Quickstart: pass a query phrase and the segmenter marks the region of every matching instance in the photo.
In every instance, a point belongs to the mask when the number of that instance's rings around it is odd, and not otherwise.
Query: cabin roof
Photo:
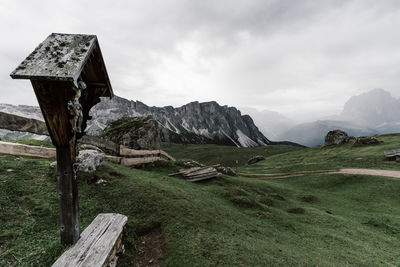
[[[36,48],[10,75],[14,79],[49,80],[70,81],[76,83],[86,63],[89,58],[94,47],[99,50],[97,62],[103,65],[104,73],[104,79],[112,96],[112,90],[98,43],[96,35],[74,34],[70,34],[52,33],[40,44]]]

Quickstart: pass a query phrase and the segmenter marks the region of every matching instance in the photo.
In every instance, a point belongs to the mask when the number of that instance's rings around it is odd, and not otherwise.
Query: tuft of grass
[[[23,144],[27,145],[38,146],[46,147],[50,148],[54,148],[54,146],[51,141],[46,141],[30,139],[19,139],[15,140],[9,140],[6,142],[11,142]]]

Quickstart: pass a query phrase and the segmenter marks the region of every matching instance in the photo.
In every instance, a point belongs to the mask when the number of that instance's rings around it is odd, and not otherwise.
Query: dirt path
[[[400,171],[392,170],[388,170],[368,169],[361,169],[343,168],[345,169],[340,169],[340,171],[334,173],[349,174],[354,174],[367,175],[382,176],[396,178],[400,179]]]
[[[392,170],[367,169],[347,168],[343,168],[338,171],[332,170],[324,170],[308,171],[304,171],[288,173],[248,173],[242,172],[237,174],[247,177],[254,178],[270,178],[268,179],[286,178],[299,176],[303,176],[309,174],[316,174],[320,173],[320,174],[324,173],[329,174],[354,174],[365,175],[382,176],[395,178],[400,179],[400,171]]]

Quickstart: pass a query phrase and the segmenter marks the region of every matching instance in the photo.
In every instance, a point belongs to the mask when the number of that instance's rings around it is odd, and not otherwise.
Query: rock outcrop
[[[354,145],[368,145],[377,144],[381,142],[375,137],[363,136],[362,136],[355,139]]]
[[[256,155],[258,156],[255,156],[249,159],[248,161],[248,165],[250,165],[258,162],[261,161],[265,160],[265,157],[260,155]]]
[[[325,146],[338,145],[348,142],[350,137],[349,137],[347,133],[341,130],[331,130],[333,131],[329,131],[325,137]]]
[[[124,117],[146,116],[150,115],[159,123],[161,130],[161,140],[165,142],[190,143],[211,143],[246,147],[272,144],[258,129],[249,115],[242,116],[241,112],[234,107],[220,106],[216,101],[201,103],[195,101],[181,107],[175,108],[171,106],[161,107],[150,107],[139,101],[131,101],[116,96],[112,99],[104,99],[91,110],[91,115],[93,118],[88,124],[87,133],[93,135],[99,135],[101,131],[105,128],[108,122]]]
[[[100,135],[109,122],[117,120],[123,117],[151,116],[159,123],[161,140],[165,142],[186,143],[192,143],[196,144],[209,143],[247,147],[274,144],[282,144],[272,142],[263,135],[254,123],[251,117],[247,115],[242,115],[240,111],[234,107],[221,106],[215,101],[200,103],[196,101],[177,108],[171,106],[159,107],[150,107],[139,101],[130,101],[120,97],[116,96],[112,99],[105,98],[90,110],[90,114],[93,118],[86,123],[88,125],[85,131],[88,135]],[[17,106],[5,104],[0,104],[0,111],[31,117],[43,120],[38,107],[22,106]],[[290,145],[297,145],[292,143],[287,143]]]
[[[153,150],[160,149],[161,140],[160,137],[160,132],[158,124],[150,115],[146,117],[124,117],[115,121],[109,123],[107,127],[104,130],[102,136],[107,139],[113,142],[124,146],[132,149],[143,150]]]
[[[85,172],[92,172],[96,171],[97,167],[103,164],[103,160],[104,156],[103,154],[96,150],[80,150],[77,158],[78,168],[79,170]]]
[[[48,130],[47,132],[46,124],[42,121],[37,120],[7,113],[1,112],[0,113],[0,128],[5,129],[13,131],[28,132],[40,135],[48,135]]]

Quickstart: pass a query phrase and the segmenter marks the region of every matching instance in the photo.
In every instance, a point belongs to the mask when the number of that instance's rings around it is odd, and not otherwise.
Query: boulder
[[[249,159],[248,161],[248,165],[250,165],[256,163],[260,161],[265,160],[265,157],[261,156],[262,155],[259,155],[255,156]]]
[[[103,132],[102,136],[111,141],[129,148],[139,150],[155,150],[160,149],[161,140],[159,127],[157,121],[150,116],[146,117],[124,117],[118,120],[112,122],[107,125]]]
[[[94,172],[97,168],[99,166],[103,164],[103,161],[104,155],[96,150],[81,150],[76,160],[78,164],[78,168],[80,171],[87,172]]]
[[[366,145],[377,144],[381,142],[375,137],[363,136],[362,136],[357,138],[356,139],[354,145]]]
[[[88,172],[90,173],[96,171],[97,167],[103,164],[104,155],[98,151],[96,150],[92,150],[88,149],[86,150],[80,150],[77,159],[76,157],[76,162],[79,171]],[[50,164],[51,169],[52,168],[56,168],[57,166],[57,162],[55,161]]]
[[[335,145],[339,145],[348,142],[350,138],[347,133],[341,130],[332,130],[334,131],[329,131],[325,137],[325,146]]]

